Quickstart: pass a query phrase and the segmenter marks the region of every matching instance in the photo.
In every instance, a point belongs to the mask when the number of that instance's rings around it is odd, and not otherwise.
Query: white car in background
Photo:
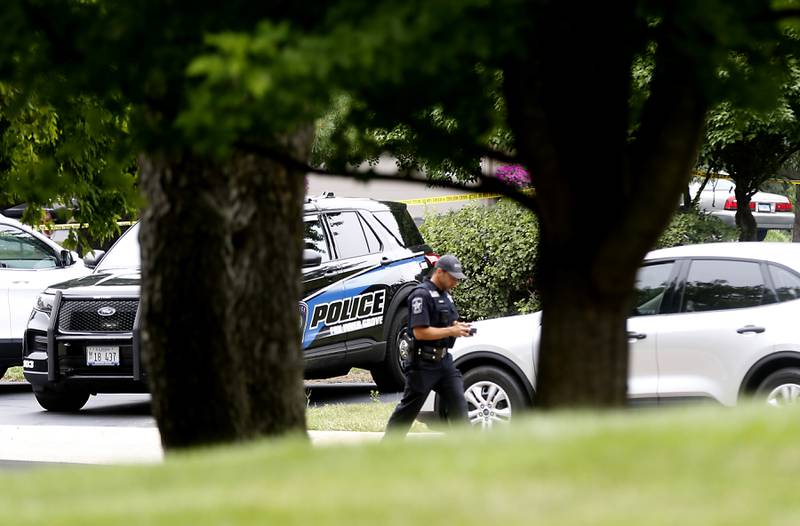
[[[782,195],[759,191],[752,196],[750,205],[758,230],[758,239],[763,241],[769,229],[792,230],[794,223],[794,214],[792,205],[788,198]],[[735,216],[738,206],[734,192],[736,187],[732,181],[724,179],[710,179],[700,194],[699,205],[701,210],[717,217],[730,226],[735,226]],[[693,198],[699,189],[699,183],[695,183],[689,186],[690,194]]]
[[[77,253],[66,250],[43,234],[16,220],[0,215],[0,378],[4,375],[8,367],[22,365],[22,338],[37,296],[50,285],[89,274],[92,270],[85,267]]]
[[[628,398],[632,402],[661,404],[692,399],[710,400],[732,407],[744,396],[754,396],[773,406],[800,403],[800,332],[796,329],[800,316],[800,244],[782,243],[716,243],[683,246],[654,251],[648,254],[638,274],[636,308],[627,323],[629,339],[629,367]],[[452,352],[456,365],[463,373],[470,420],[475,425],[486,427],[507,421],[520,410],[533,405],[536,390],[535,369],[540,333],[541,313],[530,314],[476,322],[477,334],[470,338],[459,338]],[[438,401],[433,393],[422,410],[438,412]]]

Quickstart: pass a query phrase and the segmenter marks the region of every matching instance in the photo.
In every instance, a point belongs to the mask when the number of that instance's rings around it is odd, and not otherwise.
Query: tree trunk
[[[532,61],[506,67],[504,85],[509,117],[519,154],[536,177],[540,235],[538,272],[543,312],[537,380],[537,406],[546,408],[584,406],[607,407],[622,405],[627,396],[628,343],[625,325],[630,309],[636,271],[679,205],[681,193],[687,187],[700,142],[707,101],[698,96],[700,80],[691,73],[699,70],[676,44],[680,38],[658,43],[651,94],[642,112],[635,142],[629,139],[629,99],[633,53],[629,46],[634,6],[630,3],[566,3],[538,1],[528,19],[535,21],[529,33]],[[684,32],[666,17],[662,22],[665,34]],[[570,57],[583,56],[585,67],[576,68]],[[584,89],[586,79],[593,79],[592,90]],[[586,159],[591,159],[593,169],[587,170]]]
[[[737,185],[735,189],[735,195],[737,203],[737,208],[735,216],[736,225],[739,230],[739,241],[757,241],[757,225],[751,210],[750,205],[752,194],[745,188],[741,188]]]
[[[800,184],[795,183],[793,184],[795,195],[795,208],[794,213],[795,213],[793,230],[792,231],[792,242],[800,242],[800,210],[798,210],[798,206],[800,206]]]
[[[565,261],[546,247],[542,247],[539,271],[545,282],[540,291],[544,308],[543,312],[537,387],[537,406],[549,408],[568,406],[617,406],[625,403],[628,371],[626,319],[630,312],[628,293],[632,284],[620,285],[618,293],[602,299],[587,278],[591,264],[587,262]]]
[[[186,155],[175,158],[143,158],[140,163],[140,181],[147,203],[141,222],[140,238],[142,251],[141,328],[141,344],[144,365],[149,376],[153,410],[165,449],[238,440],[247,426],[247,402],[242,383],[236,381],[239,369],[239,353],[227,343],[228,307],[231,281],[226,264],[231,252],[228,231],[228,188],[224,175],[211,161]]]
[[[249,433],[256,435],[271,435],[289,432],[305,432],[305,399],[303,383],[303,358],[300,346],[301,336],[298,305],[301,295],[302,218],[305,187],[305,174],[288,170],[282,165],[250,155],[237,155],[231,176],[233,209],[232,223],[233,259],[231,269],[231,300],[229,314],[232,330],[229,336],[229,345],[241,356],[244,366],[242,378],[249,403]],[[310,150],[312,131],[306,130],[292,136],[292,153],[295,158],[306,158]]]

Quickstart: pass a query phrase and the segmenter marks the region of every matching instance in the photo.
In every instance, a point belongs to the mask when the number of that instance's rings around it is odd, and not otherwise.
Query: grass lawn
[[[0,503],[11,525],[219,525],[223,524],[362,525],[563,525],[794,525],[800,523],[800,504],[795,483],[800,472],[800,415],[796,410],[772,411],[756,406],[733,409],[702,407],[687,409],[631,410],[615,413],[559,413],[534,415],[506,431],[487,434],[466,430],[437,438],[364,444],[356,447],[312,447],[298,438],[170,455],[161,466],[49,468],[20,472],[0,472]]]
[[[371,432],[384,431],[388,420],[397,403],[393,402],[384,403],[380,402],[359,404],[332,404],[316,407],[309,407],[306,412],[307,428],[311,430],[350,431],[364,431]],[[411,429],[412,432],[423,431],[428,431],[427,425],[415,421]]]
[[[5,382],[20,382],[24,381],[23,372],[22,367],[12,367],[7,370],[5,375],[0,379],[0,381]]]

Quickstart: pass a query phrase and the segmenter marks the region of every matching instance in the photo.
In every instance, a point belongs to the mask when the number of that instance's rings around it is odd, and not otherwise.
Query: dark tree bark
[[[792,242],[800,242],[800,210],[798,210],[798,205],[800,202],[800,184],[793,184],[795,195],[795,214],[794,225],[792,233]]]
[[[215,163],[186,154],[175,158],[143,158],[140,163],[141,175],[140,183],[147,202],[141,221],[140,239],[142,252],[141,343],[144,364],[149,375],[153,410],[165,448],[171,448],[238,440],[246,428],[247,407],[244,386],[235,380],[239,365],[239,352],[227,345],[228,305],[231,286],[226,260],[230,258],[231,248],[228,232],[228,191],[226,178]]]
[[[633,6],[630,2],[564,4],[557,2],[540,2],[530,17],[538,22],[530,33],[531,55],[541,60],[513,65],[506,69],[505,92],[518,153],[536,175],[540,226],[539,279],[543,313],[537,381],[537,404],[542,407],[589,406],[607,407],[623,404],[627,397],[628,343],[625,329],[636,271],[676,209],[682,190],[688,183],[700,141],[707,102],[699,97],[698,79],[691,76],[696,67],[686,67],[686,61],[695,59],[682,54],[676,40],[659,43],[651,94],[645,108],[635,142],[630,145],[628,135],[629,117],[628,95],[631,81]],[[574,68],[569,56],[585,56],[584,67]],[[580,9],[581,17],[568,16],[571,9]],[[593,83],[590,91],[583,89],[587,81]]]
[[[232,232],[233,258],[231,268],[231,298],[229,316],[231,323],[229,346],[236,351],[243,363],[242,376],[248,402],[248,432],[253,435],[273,435],[288,432],[305,433],[305,400],[303,384],[303,358],[301,353],[298,302],[301,297],[302,214],[305,189],[304,173],[290,170],[280,164],[251,155],[240,154],[236,157],[231,174],[232,198]],[[313,132],[309,129],[291,136],[287,149],[295,158],[306,159],[310,151]]]
[[[757,241],[757,224],[750,208],[750,204],[752,196],[755,192],[749,189],[745,186],[739,186],[737,185],[734,190],[737,203],[737,208],[735,216],[736,225],[739,230],[739,241]]]
[[[187,154],[173,159],[144,158],[141,163],[141,185],[148,201],[140,231],[142,250],[142,347],[146,369],[150,373],[153,408],[165,449],[241,440],[305,430],[305,404],[298,306],[300,293],[304,175],[257,155],[237,152],[224,164]],[[313,135],[307,129],[288,138],[285,147],[300,158],[307,157]]]

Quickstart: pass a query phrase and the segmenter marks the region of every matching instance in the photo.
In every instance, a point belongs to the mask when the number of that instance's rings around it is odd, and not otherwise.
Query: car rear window
[[[374,212],[374,215],[383,227],[404,247],[413,249],[424,245],[425,243],[416,225],[407,210],[407,206],[401,203],[389,202],[382,202],[391,210],[385,211]]]
[[[778,297],[780,302],[794,300],[800,298],[800,277],[786,269],[770,264],[769,268]]]

